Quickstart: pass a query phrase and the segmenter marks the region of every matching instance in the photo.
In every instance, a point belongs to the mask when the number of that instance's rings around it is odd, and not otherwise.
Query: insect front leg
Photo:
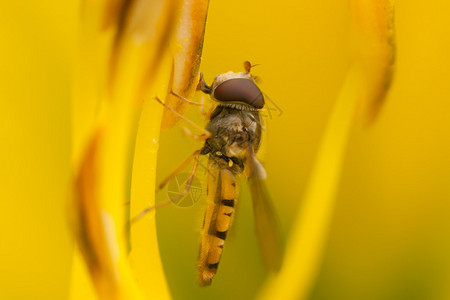
[[[177,97],[182,100],[188,104],[201,107],[200,108],[200,113],[204,116],[206,120],[209,120],[212,110],[213,112],[214,106],[211,105],[211,106],[208,111],[205,110],[205,106],[206,106],[204,95],[203,94],[200,101],[200,103],[189,100],[186,98],[172,91],[170,91],[171,94]]]
[[[175,96],[179,98],[189,104],[200,106],[200,111],[203,116],[208,120],[210,119],[210,116],[215,106],[211,106],[211,107],[208,112],[206,112],[204,107],[205,107],[204,95],[202,96],[201,101],[200,103],[195,102],[191,101],[180,95],[172,91],[170,93]],[[199,80],[196,91],[201,91],[205,94],[206,94],[210,95],[212,91],[211,87],[207,85],[204,79],[203,73],[200,73]]]
[[[205,107],[203,106],[200,107],[200,112],[205,118],[205,119],[209,121],[211,117],[211,115],[215,107],[216,106],[212,105],[211,106],[208,111],[205,111]],[[201,103],[204,103],[205,99],[203,94],[202,96],[201,101]]]
[[[211,133],[209,131],[202,127],[198,125],[194,122],[186,118],[182,115],[175,111],[174,109],[167,105],[163,102],[157,97],[153,98],[159,103],[172,112],[187,123],[194,127],[203,132],[203,134],[198,136],[198,138],[196,139],[203,140],[201,141],[208,139],[211,135]]]
[[[189,129],[188,127],[184,126],[183,125],[182,129],[185,134],[189,137],[196,140],[200,141],[204,141],[210,137],[211,135],[212,134],[207,135],[205,134],[197,135],[190,130]]]
[[[189,104],[197,106],[201,106],[201,107],[205,105],[207,105],[203,102],[200,103],[189,100],[186,98],[178,94],[173,91],[170,91],[171,94],[179,98]]]

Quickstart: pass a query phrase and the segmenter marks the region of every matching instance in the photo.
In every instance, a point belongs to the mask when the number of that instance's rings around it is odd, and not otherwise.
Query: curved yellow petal
[[[129,185],[135,139],[141,107],[161,69],[171,70],[171,63],[166,59],[164,68],[160,68],[162,60],[169,53],[168,46],[179,2],[178,0],[136,0],[111,3],[95,1],[85,1],[82,5],[80,21],[79,49],[75,66],[75,83],[73,103],[73,156],[74,180],[70,214],[77,245],[82,254],[99,299],[143,299],[144,297],[132,273],[127,256],[124,204],[129,201]],[[165,285],[154,286],[154,294],[168,295]],[[164,278],[161,267],[149,271],[153,278]],[[158,261],[159,257],[157,251],[151,259]],[[152,247],[157,249],[156,240],[152,240]],[[109,13],[113,14],[109,19],[104,17]],[[154,225],[150,230],[157,231]]]
[[[369,123],[373,122],[377,117],[386,97],[393,78],[395,63],[395,53],[394,2],[393,0],[376,1],[374,0],[350,0],[350,4],[352,20],[352,40],[357,60],[363,73],[362,75],[365,79],[361,105],[365,115]]]
[[[173,83],[171,87],[172,91],[181,96],[190,99],[195,91],[199,80],[199,70],[202,52],[203,44],[209,0],[188,0],[183,2],[180,19],[177,28],[176,36],[172,50],[174,53],[174,70]],[[185,113],[187,109],[187,103],[179,98],[169,93],[166,99],[166,104],[181,114]],[[167,129],[172,127],[180,118],[166,109],[163,116],[162,129]]]
[[[385,97],[392,78],[392,70],[394,54],[393,37],[393,8],[392,1],[360,0],[351,0],[351,7],[356,21],[354,31],[358,34],[354,37],[357,44],[358,55],[347,76],[329,120],[323,137],[301,207],[299,208],[287,246],[283,264],[279,273],[269,281],[266,287],[262,290],[261,299],[307,299],[314,283],[321,264],[321,260],[332,217],[341,170],[349,135],[354,122],[354,116],[361,101],[369,107],[368,113],[372,121],[376,115]]]
[[[305,195],[302,206],[298,212],[287,246],[282,267],[278,274],[270,281],[261,294],[261,299],[286,299],[306,299],[317,274],[320,263],[324,245],[333,211],[335,195],[338,185],[341,168],[356,106],[359,97],[360,75],[355,67],[349,74],[338,98],[327,125]]]
[[[162,100],[166,94],[172,69],[172,59],[171,55],[166,55],[163,64],[165,66],[155,82],[154,94],[149,94],[144,103],[140,117],[139,126],[137,133],[133,165],[131,192],[130,205],[130,214],[131,218],[138,215],[144,209],[155,204],[155,186],[157,155],[161,120],[162,116],[163,108],[159,103],[155,101],[154,96],[158,96]],[[162,267],[156,234],[155,211],[151,211],[137,222],[132,224],[130,232],[131,242],[130,263],[135,275],[144,293],[148,299],[170,299],[170,295]]]

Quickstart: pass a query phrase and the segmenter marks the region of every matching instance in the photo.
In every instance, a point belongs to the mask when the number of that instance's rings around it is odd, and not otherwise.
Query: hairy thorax
[[[207,139],[201,153],[204,154],[209,153],[219,167],[229,169],[235,174],[243,171],[247,150],[248,152],[250,146],[255,154],[258,150],[261,138],[261,127],[259,113],[255,110],[238,108],[234,106],[219,105],[214,111],[206,128],[211,133],[211,137]]]

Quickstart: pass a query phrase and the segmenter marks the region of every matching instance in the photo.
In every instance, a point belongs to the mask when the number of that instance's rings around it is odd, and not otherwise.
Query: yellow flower
[[[1,114],[3,205],[0,238],[0,299],[192,299],[228,298],[249,299],[397,299],[402,298],[447,299],[450,294],[448,286],[448,182],[449,80],[450,62],[445,58],[450,49],[447,17],[450,4],[441,0],[430,6],[416,0],[398,5],[394,24],[392,1],[357,0],[334,2],[215,1],[210,3],[201,63],[199,54],[202,29],[186,39],[177,34],[177,26],[190,20],[202,28],[207,1],[76,1],[60,3],[47,0],[34,3],[7,2],[0,4],[1,36],[0,58],[3,75],[0,82]],[[151,212],[126,230],[127,219],[153,203],[155,185],[202,144],[184,137],[179,127],[185,125],[151,98],[155,95],[203,126],[196,107],[188,107],[166,93],[170,88],[197,102],[200,97],[192,91],[200,70],[209,84],[218,73],[241,70],[245,59],[260,65],[251,71],[261,78],[261,87],[273,100],[263,152],[269,187],[286,237],[286,253],[281,271],[271,275],[264,269],[254,233],[251,202],[247,188],[243,184],[237,218],[212,287],[202,288],[196,284],[196,264],[202,209],[202,201],[189,208],[170,207]],[[202,5],[189,19],[183,18],[182,5]],[[156,195],[156,202],[168,199],[164,190]],[[160,125],[171,130],[160,133]]]
[[[154,211],[143,221],[128,229],[130,216],[124,217],[124,206],[127,202],[130,207],[129,214],[136,216],[144,209],[154,204],[155,180],[156,158],[162,109],[154,98],[165,99],[170,90],[180,91],[188,98],[192,93],[198,80],[192,70],[198,70],[208,1],[181,2],[173,0],[152,1],[142,0],[132,3],[128,1],[106,2],[84,1],[80,16],[79,47],[75,70],[73,133],[73,164],[75,174],[70,214],[77,247],[81,252],[99,299],[139,299],[155,297],[161,299],[170,298],[159,256],[154,220]],[[183,43],[186,47],[180,55],[176,50],[174,61],[169,48],[173,29],[177,29],[174,43]],[[78,290],[75,282],[72,287],[74,299]],[[131,248],[128,256],[126,248],[128,238]],[[189,54],[198,60],[183,57]],[[182,12],[178,18],[180,8]]]

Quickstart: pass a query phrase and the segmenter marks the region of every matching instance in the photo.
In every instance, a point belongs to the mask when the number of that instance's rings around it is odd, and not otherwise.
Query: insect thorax
[[[206,140],[201,154],[210,154],[210,157],[214,159],[215,163],[222,168],[228,168],[235,173],[240,173],[243,171],[246,154],[248,147],[252,147],[255,154],[259,147],[261,139],[261,126],[259,113],[255,110],[245,110],[238,106],[223,105],[219,105],[213,112],[206,128],[211,133],[211,137]]]

